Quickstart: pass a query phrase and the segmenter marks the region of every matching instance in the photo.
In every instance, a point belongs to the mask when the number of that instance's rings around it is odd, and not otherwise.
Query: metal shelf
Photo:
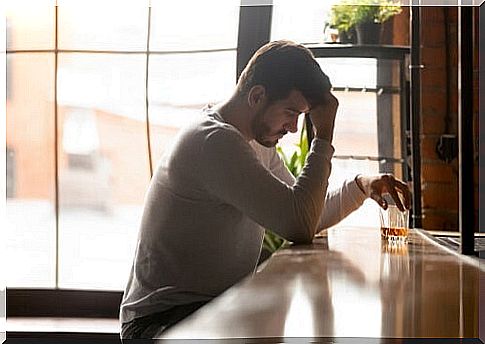
[[[347,57],[366,58],[389,59],[398,59],[396,60],[404,59],[406,55],[410,54],[410,46],[378,45],[363,45],[341,44],[336,44],[305,44],[305,46],[311,50],[316,58],[331,57]]]

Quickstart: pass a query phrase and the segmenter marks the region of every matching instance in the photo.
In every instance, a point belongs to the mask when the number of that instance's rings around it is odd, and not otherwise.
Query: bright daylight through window
[[[124,288],[132,258],[145,191],[150,178],[147,132],[148,119],[153,167],[180,128],[196,116],[205,104],[219,101],[228,96],[235,83],[237,34],[239,15],[239,1],[213,0],[193,3],[193,11],[187,11],[185,2],[171,2],[152,0],[150,10],[147,2],[81,1],[57,0],[57,14],[54,0],[10,1],[7,11],[7,218],[9,222],[6,247],[9,260],[18,262],[8,267],[6,284],[10,287],[95,289],[120,290]]]

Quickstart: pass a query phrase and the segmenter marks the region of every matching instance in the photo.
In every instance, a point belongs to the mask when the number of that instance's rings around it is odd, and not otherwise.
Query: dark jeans
[[[122,324],[121,331],[121,339],[150,339],[155,337],[192,313],[208,302],[197,302],[194,303],[183,305],[173,307],[165,311],[144,316]]]

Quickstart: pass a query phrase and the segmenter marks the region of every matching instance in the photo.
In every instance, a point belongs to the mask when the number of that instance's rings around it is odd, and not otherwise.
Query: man
[[[382,195],[388,191],[400,209],[409,208],[410,196],[406,185],[388,175],[372,177],[357,176],[355,180],[347,181],[340,189],[327,193],[333,150],[331,145],[338,102],[330,92],[331,84],[308,49],[289,41],[270,42],[258,50],[249,62],[238,81],[235,92],[229,100],[207,110],[203,117],[182,131],[172,148],[163,158],[154,175],[148,191],[133,264],[121,306],[122,338],[151,338],[186,316],[255,270],[262,244],[265,227],[295,243],[310,243],[317,231],[335,224],[360,206],[367,197],[371,197],[384,207],[388,206]],[[315,129],[315,136],[303,171],[297,179],[290,174],[274,149],[279,139],[288,132],[296,132],[298,118],[301,113],[309,113]],[[404,205],[399,201],[398,192],[404,194]]]

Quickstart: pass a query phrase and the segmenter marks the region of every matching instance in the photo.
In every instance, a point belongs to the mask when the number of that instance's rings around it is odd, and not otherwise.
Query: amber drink
[[[381,208],[380,211],[381,233],[381,238],[389,241],[398,243],[403,242],[407,242],[409,227],[408,229],[409,210],[401,211],[394,205],[389,205],[387,210]]]

